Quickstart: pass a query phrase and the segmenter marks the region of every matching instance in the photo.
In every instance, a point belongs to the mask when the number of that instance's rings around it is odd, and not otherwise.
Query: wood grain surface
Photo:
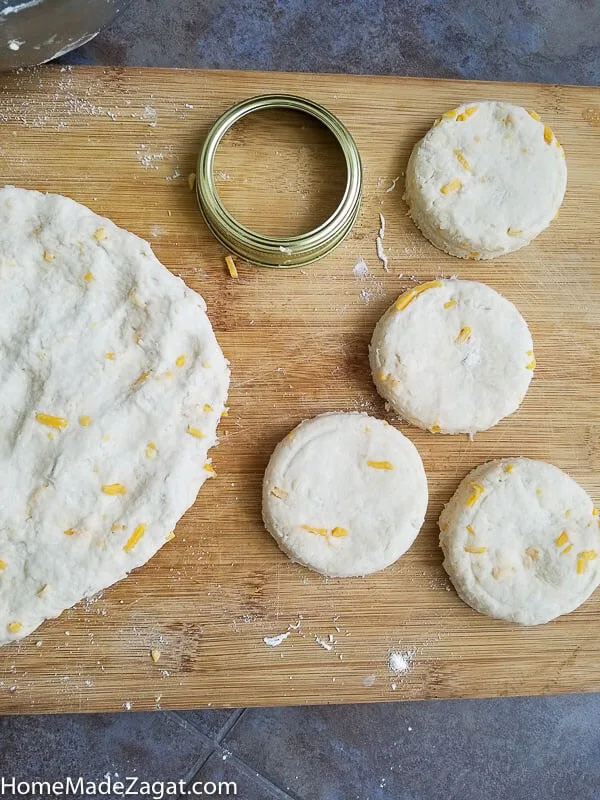
[[[233,369],[229,414],[221,426],[221,444],[213,453],[217,474],[178,526],[176,539],[126,580],[47,623],[26,640],[0,649],[0,710],[4,712],[78,711],[165,708],[445,698],[600,690],[600,590],[579,611],[544,626],[524,628],[479,616],[457,598],[442,569],[436,524],[438,513],[468,469],[493,457],[520,455],[549,460],[567,471],[600,501],[600,340],[600,89],[392,78],[123,69],[42,69],[0,77],[0,181],[68,195],[150,241],[162,262],[205,297],[213,326]],[[206,230],[187,182],[203,138],[214,119],[235,101],[270,90],[299,93],[326,105],[348,125],[359,146],[365,169],[363,208],[355,230],[333,255],[303,270],[268,271],[238,263],[239,279],[230,278],[224,267],[224,252]],[[336,409],[368,411],[397,425],[419,447],[429,479],[430,503],[426,523],[411,550],[391,568],[365,579],[327,580],[286,560],[261,525],[260,488],[263,469],[276,442],[303,418]],[[419,280],[454,274],[487,282],[518,305],[533,331],[538,367],[521,411],[476,438],[435,436],[389,417],[371,382],[366,350],[376,320],[401,291]],[[488,98],[507,99],[536,109],[554,130],[568,153],[569,187],[559,219],[529,247],[493,262],[464,262],[437,251],[414,229],[402,200],[402,174],[412,146],[441,112],[462,102]],[[275,233],[302,228],[330,208],[341,188],[339,156],[329,138],[305,119],[266,116],[231,134],[218,160],[217,179],[224,199],[249,221]],[[374,250],[380,212],[385,215],[390,272],[385,274]],[[411,652],[409,671],[392,677],[386,662],[391,649]],[[298,625],[279,647],[268,647],[262,639]],[[368,264],[369,275],[357,278],[352,269],[362,256]],[[162,652],[157,664],[149,656],[154,647]]]

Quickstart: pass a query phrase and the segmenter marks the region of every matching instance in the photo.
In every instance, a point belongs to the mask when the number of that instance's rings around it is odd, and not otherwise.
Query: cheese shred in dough
[[[460,597],[481,614],[526,625],[541,624],[574,610],[586,600],[600,583],[600,533],[597,514],[587,493],[571,478],[555,466],[539,461],[523,458],[497,460],[479,466],[464,479],[440,516],[440,545],[445,555],[444,566]]]
[[[396,429],[384,422],[360,413],[328,413],[303,422],[279,443],[270,460],[263,481],[263,517],[266,527],[282,549],[291,559],[323,574],[333,576],[361,576],[383,569],[398,559],[411,545],[423,523],[428,497],[426,477],[420,457],[414,445]]]
[[[0,644],[29,635],[45,619],[58,616],[63,610],[119,580],[152,557],[165,542],[209,475],[207,450],[216,443],[216,430],[227,396],[229,369],[209,323],[204,300],[160,264],[147,243],[66,197],[7,187],[0,190],[0,529]],[[201,430],[202,438],[187,433]]]
[[[511,104],[493,100],[464,105],[445,113],[413,150],[407,167],[405,197],[411,217],[422,232],[437,248],[456,256],[469,259],[490,259],[523,247],[545,229],[556,216],[566,189],[567,171],[564,151],[549,126],[544,124],[536,113]]]

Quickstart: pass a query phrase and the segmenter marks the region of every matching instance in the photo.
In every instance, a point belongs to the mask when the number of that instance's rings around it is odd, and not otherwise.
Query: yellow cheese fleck
[[[115,533],[116,532],[126,529],[126,525],[117,523],[113,523],[111,527],[111,532]]]
[[[528,114],[534,119],[537,121],[540,121],[540,116],[533,110],[528,110]]]
[[[471,483],[473,491],[466,501],[466,506],[473,506],[479,498],[485,491],[485,489],[483,485],[479,483]]]
[[[232,257],[228,254],[225,258],[226,263],[229,273],[232,278],[238,278],[238,272],[235,264]]]
[[[79,424],[84,427],[89,426],[89,425],[91,421],[91,417],[88,415],[83,415],[79,417]]]
[[[462,187],[462,183],[459,178],[455,178],[455,179],[444,185],[440,188],[440,192],[445,195],[452,193],[458,190]]]
[[[514,469],[514,465],[510,464],[507,464],[504,469],[504,470],[506,473],[510,473]]]
[[[64,530],[64,534],[68,536],[72,536],[76,534],[76,530],[71,528]]]
[[[442,118],[447,119],[455,119],[458,113],[458,109],[455,108],[447,111],[442,114]]]
[[[382,369],[377,375],[377,379],[381,382],[386,382],[389,378],[390,377],[389,373],[385,373]]]
[[[53,428],[63,430],[68,424],[68,420],[64,418],[39,412],[35,416],[37,421],[45,425]]]
[[[571,542],[565,549],[561,551],[561,555],[564,555],[569,553],[573,547],[573,545]]]
[[[507,230],[507,234],[512,237],[515,237],[520,235],[523,233],[523,229],[514,229],[510,227]]]
[[[141,523],[136,527],[126,543],[123,548],[124,551],[127,552],[131,551],[143,537],[146,529],[146,523]]]
[[[468,341],[472,334],[472,330],[470,326],[464,326],[460,331],[456,339],[456,343],[462,343]]]
[[[432,425],[430,429],[431,432],[433,433],[437,433],[441,432],[441,428],[439,424],[435,423],[437,424]]]
[[[223,418],[228,417],[228,413],[229,409],[227,408],[225,408],[220,415],[222,419]]]
[[[345,528],[337,526],[333,528],[331,533],[332,537],[344,537],[348,535],[348,530]]]
[[[95,280],[93,273],[91,271],[87,271],[83,277],[86,282],[90,282]]]
[[[472,251],[468,254],[468,258],[472,260],[475,260],[479,258],[480,254],[480,252],[478,251]]]
[[[502,570],[499,567],[495,566],[492,570],[492,575],[495,580],[499,580],[502,574]]]
[[[173,373],[171,370],[167,370],[164,374],[166,378],[170,379],[173,378]]]
[[[386,470],[393,470],[393,465],[388,461],[382,461],[368,460],[367,465],[375,469]]]
[[[594,516],[598,516],[599,512],[597,508],[595,507],[593,507],[592,511],[592,515]]]
[[[454,153],[458,161],[465,170],[470,171],[472,170],[467,160],[460,150],[454,150]]]
[[[186,359],[185,354],[180,354],[182,355],[178,356],[175,362],[176,366],[180,368],[184,366]]]
[[[445,302],[444,304],[444,308],[447,309],[453,307],[457,305],[457,301],[455,299],[451,299],[451,300]]]
[[[151,649],[151,658],[154,663],[157,663],[160,659],[161,655],[161,651],[157,649],[153,649],[152,651]]]
[[[306,525],[301,525],[300,527],[305,530],[312,534],[327,537],[328,532],[326,528],[318,528]]]
[[[211,462],[206,462],[203,467],[205,471],[212,475],[216,475],[216,472]]]
[[[47,434],[47,438],[50,440],[53,440],[54,436],[52,432],[48,432]]]
[[[43,255],[44,259],[48,262],[52,261],[55,257],[52,253],[47,250],[44,250],[44,254]]]
[[[187,429],[187,433],[197,438],[201,439],[205,436],[202,431],[197,428],[190,425],[188,425]]]
[[[589,550],[583,551],[578,556],[586,560],[595,560],[598,556],[598,555],[597,551],[592,549],[593,550]]]
[[[203,361],[201,365],[204,368],[211,368],[211,362],[207,360],[205,361]]]
[[[99,242],[105,240],[107,237],[107,235],[104,227],[99,227],[95,232],[93,235],[95,239]]]
[[[0,560],[0,570],[4,570],[8,565],[6,564],[8,563],[1,559]]]
[[[119,483],[115,483],[101,486],[102,492],[108,495],[118,495],[126,493],[126,487]]]
[[[151,373],[151,369],[140,374],[133,384],[134,387],[138,386],[145,382],[150,375]]]
[[[472,525],[468,524],[466,527],[467,532],[471,535],[474,536],[476,535]]]
[[[109,352],[105,353],[105,358],[109,360],[114,360],[115,358],[115,353],[113,352]]]
[[[552,131],[548,125],[544,125],[544,129],[543,136],[545,142],[549,144],[551,144],[553,139],[553,135]]]
[[[170,531],[165,538],[165,541],[169,541],[175,538],[175,534],[174,531]]]
[[[536,366],[536,360],[534,357],[526,366],[526,368],[530,370],[534,370]]]
[[[213,409],[211,405],[207,403],[206,402],[203,406],[203,411],[206,412],[211,412]]]
[[[465,546],[464,549],[465,552],[473,554],[481,554],[487,552],[487,547],[483,546],[484,547],[475,547]]]
[[[280,499],[284,499],[288,496],[288,492],[274,485],[270,492],[271,494],[272,495]]]
[[[434,280],[422,284],[407,291],[399,297],[395,304],[395,309],[399,311],[403,310],[420,294],[430,289],[439,287],[442,285],[440,280]]]
[[[533,561],[535,561],[539,560],[539,552],[536,548],[532,547],[528,547],[525,552],[528,557]]]
[[[536,491],[536,495],[539,497],[543,496],[542,495],[542,490],[541,488],[537,488]]]
[[[467,108],[460,114],[456,118],[457,121],[461,122],[466,120],[478,110],[478,106],[472,106]]]
[[[555,542],[556,546],[561,547],[569,542],[569,538],[567,532],[563,530],[560,535],[556,538]]]
[[[8,624],[7,628],[10,633],[14,634],[18,633],[21,629],[22,627],[22,623],[18,622],[15,621]]]
[[[586,560],[582,558],[578,558],[577,561],[577,574],[582,574],[585,570],[587,566],[587,562]]]
[[[571,513],[571,509],[567,509],[565,512],[565,517],[568,518],[570,517]]]
[[[152,442],[148,442],[147,447],[146,445],[145,453],[148,458],[152,458],[156,455],[157,451],[157,448],[155,443],[151,441]]]

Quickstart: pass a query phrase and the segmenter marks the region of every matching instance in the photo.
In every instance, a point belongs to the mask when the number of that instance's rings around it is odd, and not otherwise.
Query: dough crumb
[[[388,666],[391,673],[398,675],[407,673],[411,668],[412,658],[414,654],[413,651],[405,651],[404,653],[399,651],[393,651],[389,653],[388,662]]]

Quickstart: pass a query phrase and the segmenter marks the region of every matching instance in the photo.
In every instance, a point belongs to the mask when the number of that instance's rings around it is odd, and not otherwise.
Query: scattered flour
[[[353,269],[353,273],[356,277],[361,278],[365,278],[369,273],[368,265],[362,257],[361,257],[358,262],[354,265]]]
[[[264,637],[263,640],[266,645],[273,647],[279,646],[281,644],[287,639],[291,632],[287,631],[277,635]]]
[[[314,636],[315,642],[327,651],[331,651],[335,642],[334,641],[332,635],[330,634],[327,639],[325,639],[316,635]]]
[[[362,683],[365,688],[370,688],[375,684],[376,680],[376,675],[372,674],[367,676],[363,679]]]
[[[400,177],[401,176],[397,176],[394,180],[393,178],[392,184],[386,189],[386,193],[389,193],[395,190],[396,186],[397,183]]]
[[[414,651],[407,651],[403,652],[397,651],[393,651],[389,653],[388,662],[389,671],[395,675],[399,675],[407,673],[411,667],[412,659],[414,655]]]

